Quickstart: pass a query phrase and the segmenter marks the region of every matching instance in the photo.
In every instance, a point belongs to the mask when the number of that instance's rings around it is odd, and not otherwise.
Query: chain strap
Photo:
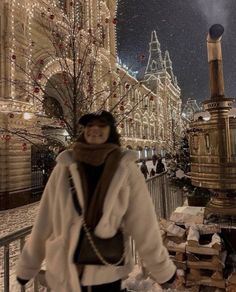
[[[88,239],[90,244],[96,255],[103,264],[109,266],[116,266],[120,265],[123,261],[125,257],[125,245],[124,243],[124,248],[122,256],[120,260],[115,263],[112,264],[106,261],[97,248],[94,242],[88,227],[83,217],[82,218],[82,224],[86,235]]]
[[[125,258],[126,249],[125,248],[125,243],[123,246],[123,253],[121,259],[117,262],[113,264],[110,263],[106,261],[97,248],[94,242],[88,227],[84,219],[84,216],[83,211],[80,205],[77,197],[76,188],[75,188],[72,176],[70,174],[69,178],[70,188],[72,195],[73,201],[75,208],[82,220],[82,225],[84,229],[86,235],[92,248],[96,255],[103,264],[109,266],[116,266],[120,265]]]

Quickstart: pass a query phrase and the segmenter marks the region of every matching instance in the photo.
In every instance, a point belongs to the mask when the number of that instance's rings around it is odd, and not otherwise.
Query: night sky
[[[117,41],[119,58],[128,66],[132,66],[132,70],[141,70],[147,65],[149,45],[152,30],[156,30],[161,47],[162,52],[169,50],[174,73],[177,77],[179,85],[182,91],[183,102],[189,97],[196,99],[199,103],[204,100],[209,98],[209,85],[206,40],[209,27],[213,24],[218,23],[222,24],[225,29],[222,40],[222,46],[225,87],[225,95],[228,97],[236,97],[236,0],[120,0],[118,7]],[[146,55],[143,61],[141,55]]]

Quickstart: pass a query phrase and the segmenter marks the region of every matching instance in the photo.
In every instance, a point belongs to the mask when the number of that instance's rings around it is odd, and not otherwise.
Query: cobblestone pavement
[[[0,238],[6,235],[25,227],[30,226],[34,223],[35,217],[37,213],[39,205],[39,201],[35,203],[31,204],[17,208],[5,211],[0,211]],[[15,242],[12,244],[10,244],[10,292],[16,292],[20,291],[20,287],[15,282],[14,269],[15,263],[18,257],[19,253],[19,242]],[[3,291],[3,272],[4,264],[3,260],[4,256],[4,248],[0,248],[0,291]],[[27,291],[31,291],[28,288]]]

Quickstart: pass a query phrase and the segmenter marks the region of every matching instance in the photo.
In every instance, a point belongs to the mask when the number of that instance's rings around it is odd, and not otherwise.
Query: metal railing
[[[168,182],[166,173],[162,173],[154,176],[146,180],[147,185],[151,195],[154,205],[157,217],[168,218],[173,210],[177,207],[182,205],[183,201],[181,193],[177,191],[177,189],[171,186]],[[29,226],[1,238],[0,239],[0,269],[3,265],[3,275],[1,275],[0,273],[0,283],[2,280],[2,276],[3,276],[4,292],[10,292],[10,268],[14,269],[14,263],[19,255],[23,247],[26,237],[31,233],[32,226]],[[33,283],[29,290],[24,287],[21,288],[21,292],[30,291],[39,292],[41,280],[44,276],[42,270],[37,277],[33,281]],[[137,260],[135,251],[135,247],[132,242],[132,251],[136,261]],[[13,245],[15,245],[14,249],[14,253],[10,250]],[[15,247],[19,244],[18,248]],[[51,290],[47,289],[47,292]]]
[[[0,252],[1,265],[3,265],[3,286],[4,292],[10,292],[10,269],[14,267],[15,260],[17,255],[17,258],[23,248],[25,241],[26,238],[30,233],[32,229],[32,226],[29,226],[15,232],[7,235],[2,238],[0,238],[0,249],[1,253]],[[39,290],[39,281],[40,273],[39,276],[35,277],[33,281],[33,290],[34,292],[38,292]],[[24,292],[26,291],[26,287],[22,286],[20,291]],[[2,279],[2,275],[0,275],[0,283]],[[3,249],[3,254],[2,256],[2,251],[1,249]]]
[[[178,207],[183,205],[183,197],[182,193],[179,188],[172,185],[169,181],[167,176],[167,172],[163,172],[154,176],[150,178],[146,179],[147,186],[151,196],[154,206],[156,215],[158,219],[163,218],[168,219],[173,211]],[[139,263],[139,257],[137,253],[135,248],[135,244],[133,240],[131,240],[132,255],[136,264]]]
[[[52,170],[55,164],[55,153],[52,152],[54,151],[49,150],[48,146],[44,145],[32,145],[31,150],[31,182],[32,192],[40,192],[45,186]]]
[[[146,181],[152,200],[154,205],[157,218],[163,218],[168,219],[173,211],[178,207],[183,205],[183,198],[182,193],[179,188],[172,185],[169,181],[167,176],[167,172],[162,172],[164,173],[158,174],[146,180]]]

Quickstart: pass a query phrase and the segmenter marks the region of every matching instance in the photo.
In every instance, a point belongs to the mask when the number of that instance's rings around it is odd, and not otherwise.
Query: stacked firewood
[[[187,227],[184,224],[180,225],[174,222],[162,219],[160,221],[160,226],[163,232],[163,240],[170,254],[178,269],[183,270],[185,286],[196,290],[197,288],[204,287],[214,287],[216,289],[222,289],[222,291],[236,292],[236,276],[234,273],[226,280],[223,275],[224,264],[226,256],[226,252],[223,250],[223,246],[221,238],[218,233],[222,232],[217,224],[206,225],[202,224],[192,224]]]
[[[223,271],[225,259],[225,252],[223,252],[221,237],[217,234],[221,231],[217,225],[194,225],[189,228],[188,232],[186,248],[187,261],[187,265],[186,286],[193,286],[200,285],[214,287],[218,288],[225,289],[225,280],[223,276]]]
[[[236,272],[232,272],[228,278],[227,281],[227,286],[226,291],[229,292],[235,292],[236,290]]]
[[[177,267],[179,269],[186,270],[187,267],[186,262],[186,231],[184,226],[179,226],[174,223],[174,222],[163,219],[161,219],[160,222],[160,227],[163,232],[163,241],[169,252],[171,258]]]

